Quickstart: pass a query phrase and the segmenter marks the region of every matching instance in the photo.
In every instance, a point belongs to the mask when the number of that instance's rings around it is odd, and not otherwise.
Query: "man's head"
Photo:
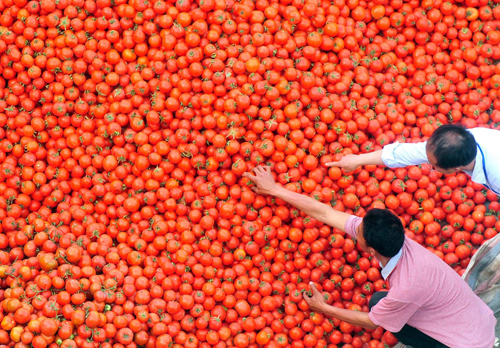
[[[477,144],[472,134],[462,127],[457,125],[444,125],[435,130],[427,143],[426,150],[429,161],[438,171],[444,174],[451,174],[462,169],[474,161],[477,153]]]
[[[364,251],[378,257],[379,256],[390,258],[394,256],[399,252],[403,245],[405,236],[405,230],[399,218],[388,210],[382,209],[372,209],[364,216],[362,227],[358,233],[358,241],[361,247]]]

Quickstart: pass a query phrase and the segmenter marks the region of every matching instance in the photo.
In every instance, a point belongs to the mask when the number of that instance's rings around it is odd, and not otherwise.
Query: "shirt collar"
[[[473,170],[471,171],[463,171],[466,173],[470,176],[472,180],[478,183],[485,184],[486,180],[482,164],[483,158],[482,154],[481,153],[478,149]]]
[[[382,268],[381,274],[384,279],[385,280],[386,280],[395,268],[401,257],[403,248],[401,248],[399,252],[393,257],[389,260],[385,267],[382,267],[382,265],[379,260],[379,263]]]

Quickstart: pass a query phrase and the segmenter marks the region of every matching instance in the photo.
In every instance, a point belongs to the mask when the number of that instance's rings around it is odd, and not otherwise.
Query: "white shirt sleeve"
[[[426,142],[416,143],[403,143],[395,142],[397,143],[386,145],[383,149],[381,158],[385,165],[390,168],[396,168],[422,164],[424,163],[428,163],[428,160],[426,152]]]

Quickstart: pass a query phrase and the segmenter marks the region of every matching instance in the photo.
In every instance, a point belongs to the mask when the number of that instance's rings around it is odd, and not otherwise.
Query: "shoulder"
[[[351,224],[355,226],[359,226],[363,219],[360,217],[353,215],[352,215],[347,219],[346,224]]]
[[[403,250],[405,259],[407,263],[412,264],[416,264],[425,265],[423,271],[433,267],[441,268],[445,266],[449,268],[443,261],[432,252],[427,249],[415,241],[407,237],[405,237],[404,249]]]
[[[400,283],[398,287],[402,287],[403,293],[406,293],[405,288],[417,286],[413,290],[421,289],[418,285],[426,281],[437,273],[448,267],[445,263],[434,254],[421,245],[407,237],[406,236],[402,256],[397,266]],[[401,297],[400,300],[404,300]]]
[[[396,293],[399,299],[403,301],[410,301],[417,292],[421,291],[427,293],[438,290],[439,286],[448,282],[454,283],[460,278],[457,273],[442,260],[433,253],[413,240],[406,237],[401,261],[398,265],[399,268],[397,280],[395,279],[398,284]],[[421,287],[421,284],[429,284],[425,287]]]
[[[344,230],[345,232],[353,237],[357,237],[357,230],[359,226],[362,222],[362,218],[352,215],[346,220]]]
[[[480,140],[484,137],[499,137],[500,135],[500,131],[495,129],[486,128],[480,127],[475,127],[477,128],[472,128],[467,130],[477,139],[475,140]]]

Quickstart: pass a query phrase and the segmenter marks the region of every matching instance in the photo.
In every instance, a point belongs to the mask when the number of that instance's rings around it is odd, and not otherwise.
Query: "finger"
[[[254,182],[255,182],[257,178],[255,178],[257,177],[249,173],[244,172],[242,176],[245,177],[250,180]]]
[[[341,163],[339,162],[329,162],[325,164],[328,167],[336,166],[337,167],[342,167]]]
[[[253,172],[256,174],[259,174],[260,172],[260,166],[257,166],[253,168]]]
[[[265,171],[264,167],[261,165],[260,165],[256,168],[258,168],[258,172],[260,173],[264,173]]]
[[[316,295],[321,296],[321,293],[320,292],[316,287],[313,282],[310,282],[310,287],[314,297]]]
[[[268,173],[271,173],[271,167],[270,166],[266,166],[265,168]]]

